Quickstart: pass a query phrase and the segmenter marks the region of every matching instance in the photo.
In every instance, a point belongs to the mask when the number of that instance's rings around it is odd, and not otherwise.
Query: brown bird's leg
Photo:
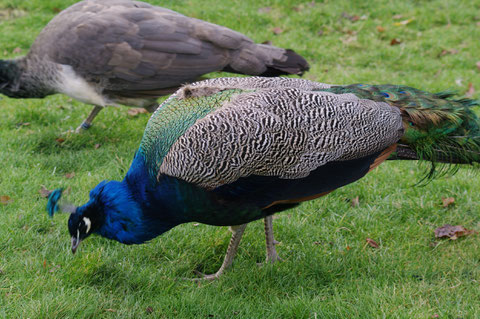
[[[78,128],[77,128],[75,132],[78,133],[79,133],[83,130],[89,129],[90,128],[92,124],[91,124],[93,120],[97,115],[103,108],[104,107],[99,106],[95,106],[91,112],[88,116]]]
[[[213,274],[208,275],[202,274],[202,278],[197,278],[200,280],[204,279],[205,280],[211,280],[218,279],[228,267],[230,267],[232,263],[242,236],[246,228],[247,224],[244,224],[236,226],[231,226],[229,230],[233,233],[223,262],[221,266],[217,272]]]
[[[273,263],[281,260],[276,251],[275,245],[278,243],[274,238],[273,231],[273,215],[271,215],[264,218],[264,222],[266,239],[266,250],[267,254],[266,261],[267,262]]]

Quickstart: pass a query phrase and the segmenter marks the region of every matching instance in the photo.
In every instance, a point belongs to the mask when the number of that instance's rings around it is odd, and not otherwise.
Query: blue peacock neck
[[[104,221],[102,225],[96,232],[102,236],[126,244],[140,244],[152,239],[180,224],[189,221],[179,214],[176,203],[179,202],[171,199],[177,191],[169,184],[159,183],[152,183],[148,176],[142,155],[137,154],[124,180],[120,182],[114,181],[101,183],[93,192],[97,193],[90,196],[94,198],[84,206],[93,205],[101,206]]]
[[[245,203],[234,203],[224,197],[193,184],[171,176],[160,174],[157,180],[152,181],[149,174],[144,156],[138,151],[123,183],[127,184],[136,202],[140,203],[145,220],[153,226],[158,227],[161,232],[155,231],[156,236],[181,223],[196,222],[219,226],[228,226],[241,224],[262,217],[258,207]],[[165,226],[169,227],[165,231]]]

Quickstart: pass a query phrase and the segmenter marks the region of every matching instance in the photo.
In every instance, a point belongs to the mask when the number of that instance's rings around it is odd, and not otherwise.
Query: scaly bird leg
[[[86,130],[90,128],[93,120],[103,108],[104,107],[99,106],[95,106],[91,112],[88,116],[83,122],[76,130],[76,131],[74,132],[79,133],[83,130]]]
[[[266,239],[266,250],[267,254],[266,261],[267,262],[273,263],[281,260],[276,251],[275,245],[278,243],[274,238],[273,231],[273,215],[271,215],[264,218],[264,222]]]
[[[203,277],[198,279],[211,280],[218,279],[228,267],[230,267],[232,263],[238,248],[239,243],[246,228],[247,224],[243,224],[236,226],[231,226],[230,228],[232,235],[224,260],[221,266],[217,272],[209,275],[201,274]]]

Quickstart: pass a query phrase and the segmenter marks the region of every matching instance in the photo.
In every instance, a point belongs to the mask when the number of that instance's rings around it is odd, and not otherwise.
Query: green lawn
[[[65,214],[49,220],[45,211],[46,200],[38,194],[42,184],[48,188],[71,187],[69,198],[77,204],[84,203],[91,188],[104,179],[123,179],[148,120],[148,114],[129,117],[126,108],[110,108],[101,112],[90,131],[78,136],[67,135],[61,144],[57,140],[61,132],[76,127],[92,108],[63,96],[53,96],[42,100],[14,100],[5,98],[0,101],[0,196],[10,196],[11,202],[0,206],[0,318],[301,318],[480,318],[480,246],[478,234],[453,241],[434,239],[434,228],[447,223],[480,230],[479,179],[471,170],[461,170],[456,176],[436,180],[424,187],[413,187],[423,174],[417,163],[387,162],[363,179],[329,195],[278,215],[274,223],[279,253],[284,261],[274,265],[257,266],[265,259],[262,221],[253,222],[247,229],[232,269],[218,281],[196,283],[181,278],[194,278],[194,270],[213,272],[220,266],[230,235],[228,228],[189,224],[180,226],[143,246],[127,246],[94,236],[83,243],[75,257],[71,254]],[[476,65],[480,58],[480,0],[386,1],[358,1],[332,0],[298,3],[290,1],[149,0],[193,17],[200,18],[238,30],[259,42],[270,40],[275,45],[294,49],[309,60],[312,68],[305,78],[330,83],[352,83],[356,82],[405,84],[433,91],[451,88],[465,94],[470,83],[480,92],[480,71]],[[71,0],[0,0],[0,55],[6,58],[24,54],[42,28],[58,11],[75,2]],[[455,197],[455,203],[447,208],[442,207],[442,197]],[[378,250],[366,245],[367,236],[380,243]],[[351,199],[358,196],[360,205],[351,207]],[[395,37],[402,43],[390,45]],[[283,32],[274,35],[274,27]]]

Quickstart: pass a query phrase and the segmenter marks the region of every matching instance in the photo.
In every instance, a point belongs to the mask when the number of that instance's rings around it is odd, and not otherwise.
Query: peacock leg
[[[89,129],[91,127],[93,119],[94,119],[103,108],[104,107],[99,106],[95,106],[91,112],[88,116],[83,122],[76,130],[76,131],[74,132],[79,133],[83,130]]]
[[[229,230],[233,233],[223,262],[221,266],[217,272],[209,275],[201,274],[203,277],[198,279],[213,280],[219,278],[219,276],[223,274],[226,269],[231,266],[239,245],[242,236],[246,228],[247,224],[244,224],[236,226],[231,226]]]
[[[273,215],[271,215],[264,218],[264,222],[266,239],[266,250],[267,254],[266,261],[267,262],[273,263],[281,260],[276,251],[275,245],[278,243],[274,238],[273,229]]]

